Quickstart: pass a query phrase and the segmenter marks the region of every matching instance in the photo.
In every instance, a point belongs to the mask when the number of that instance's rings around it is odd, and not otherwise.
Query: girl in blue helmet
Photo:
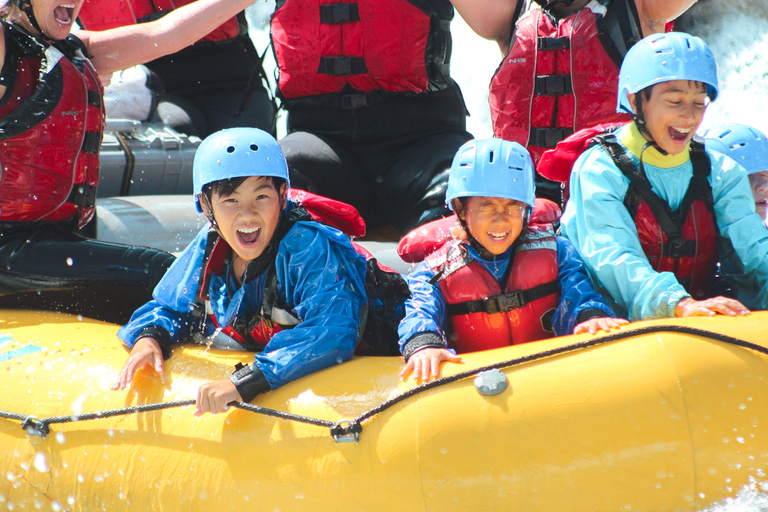
[[[613,313],[594,289],[577,255],[568,241],[554,235],[552,223],[557,221],[559,209],[550,201],[534,199],[534,169],[529,153],[517,143],[496,139],[467,142],[458,150],[451,167],[446,197],[448,207],[455,211],[461,228],[459,237],[448,240],[421,262],[407,278],[413,298],[406,302],[406,315],[399,327],[401,351],[407,361],[400,377],[413,373],[416,379],[426,381],[439,376],[440,363],[444,361],[459,362],[456,352],[469,352],[538,340],[556,335],[597,331],[622,325],[626,320],[612,318]],[[430,227],[416,229],[427,233]]]
[[[634,121],[615,132],[595,138],[597,143],[578,158],[570,178],[571,197],[561,221],[565,234],[573,243],[590,273],[611,301],[618,314],[626,314],[631,320],[664,317],[724,314],[743,315],[750,311],[736,299],[713,295],[714,278],[721,245],[728,238],[744,267],[744,276],[762,289],[755,305],[768,306],[768,234],[754,208],[747,176],[732,159],[706,149],[694,136],[709,102],[715,99],[719,90],[713,53],[701,39],[681,32],[648,36],[630,49],[621,66],[618,95],[618,110],[631,113]]]
[[[254,128],[234,128],[215,133],[201,142],[192,165],[196,207],[208,217],[211,226],[201,231],[171,267],[155,289],[152,300],[139,309],[117,334],[132,351],[112,389],[126,389],[138,370],[146,365],[162,376],[164,358],[169,356],[172,344],[190,340],[255,351],[255,361],[236,370],[230,379],[205,384],[199,388],[196,414],[223,412],[231,401],[250,401],[258,394],[352,357],[366,317],[366,259],[355,251],[347,234],[312,220],[305,210],[296,207],[285,197],[289,186],[287,166],[281,148],[269,134]]]

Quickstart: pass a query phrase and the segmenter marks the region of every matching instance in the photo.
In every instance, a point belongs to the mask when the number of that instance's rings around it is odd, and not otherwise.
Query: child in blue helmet
[[[768,140],[763,132],[753,127],[742,124],[731,123],[718,127],[713,127],[701,135],[706,139],[707,148],[729,156],[743,167],[747,173],[755,202],[755,211],[765,222],[767,217],[768,197]]]
[[[761,131],[753,127],[741,124],[730,123],[725,125],[711,128],[702,134],[706,141],[706,148],[728,156],[744,168],[749,180],[755,205],[755,210],[765,225],[768,200],[768,140]],[[752,279],[744,273],[744,267],[730,244],[725,244],[721,247],[720,270],[721,286],[727,294],[734,296],[747,307],[760,309],[761,305],[757,302],[761,292],[756,286],[759,281]]]
[[[281,148],[269,134],[254,128],[235,128],[218,132],[203,140],[194,158],[193,171],[196,206],[210,219],[210,229],[204,229],[173,264],[154,291],[154,299],[136,311],[130,321],[117,334],[132,351],[112,389],[125,389],[138,369],[148,366],[162,376],[164,358],[168,358],[172,344],[191,340],[256,351],[254,364],[242,366],[227,380],[204,384],[198,390],[196,414],[223,412],[231,401],[251,401],[256,395],[313,372],[352,358],[366,313],[365,258],[354,250],[347,235],[333,228],[311,220],[306,211],[296,207],[285,197],[289,186],[287,166]]]
[[[702,39],[680,32],[648,36],[631,48],[623,62],[619,79],[618,110],[631,113],[634,121],[613,133],[595,138],[597,143],[577,159],[570,177],[570,199],[562,219],[563,232],[573,243],[592,276],[612,302],[617,314],[626,314],[630,320],[665,317],[724,314],[743,315],[750,311],[736,299],[713,295],[714,276],[723,240],[728,238],[744,268],[744,275],[762,291],[754,303],[762,308],[768,305],[768,234],[754,210],[748,179],[737,163],[717,152],[708,151],[694,137],[708,104],[718,93],[716,66],[712,53]]]
[[[407,278],[413,297],[406,302],[406,315],[399,327],[401,351],[407,361],[400,377],[413,373],[416,379],[426,381],[439,376],[440,362],[458,362],[461,358],[454,353],[470,352],[538,340],[556,335],[590,332],[619,326],[627,321],[614,318],[610,308],[593,288],[574,249],[566,239],[555,236],[552,223],[557,221],[559,209],[550,201],[534,199],[534,170],[530,155],[519,143],[495,139],[467,142],[458,151],[451,166],[446,199],[448,206],[456,212],[462,233],[427,256]],[[414,231],[428,233],[429,226]]]

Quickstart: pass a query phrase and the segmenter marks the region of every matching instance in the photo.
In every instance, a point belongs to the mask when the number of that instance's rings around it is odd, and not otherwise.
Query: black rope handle
[[[341,438],[352,438],[356,440],[362,431],[361,423],[411,397],[429,390],[470,377],[487,370],[507,368],[542,359],[589,348],[641,335],[660,332],[671,332],[702,337],[753,350],[768,355],[768,348],[730,336],[692,327],[668,325],[657,325],[623,331],[488,365],[437,379],[415,387],[372,408],[352,420],[343,420],[335,422],[280,411],[242,402],[231,402],[229,405],[243,410],[287,420],[295,421],[329,428],[331,434],[337,441]],[[0,418],[21,421],[23,429],[31,434],[44,437],[49,433],[51,424],[99,419],[121,415],[160,410],[194,404],[194,399],[143,405],[112,410],[65,416],[58,416],[40,419],[33,416],[4,411],[0,411]]]

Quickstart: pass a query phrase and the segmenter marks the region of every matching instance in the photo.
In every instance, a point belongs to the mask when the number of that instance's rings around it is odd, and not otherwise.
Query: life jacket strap
[[[338,3],[334,4],[320,5],[320,22],[327,24],[336,24],[360,21],[360,18],[358,4],[354,3]]]
[[[548,148],[552,148],[556,147],[557,143],[573,134],[574,130],[570,128],[531,128],[528,143],[529,146],[534,146]]]
[[[450,316],[458,316],[481,312],[492,314],[507,312],[512,310],[521,308],[534,301],[547,296],[559,293],[559,284],[557,280],[553,280],[533,287],[528,289],[484,299],[448,304],[447,311]]]

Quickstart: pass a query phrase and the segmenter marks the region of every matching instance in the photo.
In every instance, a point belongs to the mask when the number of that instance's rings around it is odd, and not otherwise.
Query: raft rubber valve
[[[508,381],[505,373],[498,369],[491,369],[478,373],[474,380],[474,385],[476,389],[480,394],[488,396],[496,395],[504,391],[508,386]]]

